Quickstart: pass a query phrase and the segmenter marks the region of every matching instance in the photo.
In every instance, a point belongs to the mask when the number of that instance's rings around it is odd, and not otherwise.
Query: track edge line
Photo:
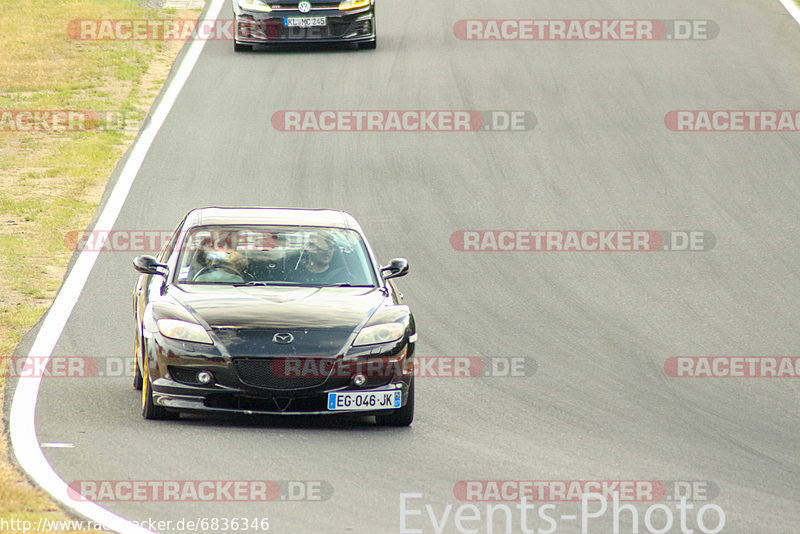
[[[120,534],[156,534],[90,501],[81,501],[73,497],[69,487],[47,461],[39,444],[35,426],[35,414],[41,377],[18,380],[13,396],[8,421],[11,450],[19,466],[29,479],[68,510],[77,515]],[[94,227],[95,230],[112,229],[143,161],[156,135],[177,98],[202,51],[206,40],[197,40],[192,43],[152,113],[151,119],[132,145],[118,179],[107,199]],[[41,324],[27,356],[49,359],[79,297],[98,256],[98,252],[81,251]],[[213,0],[200,20],[217,17],[225,0]]]

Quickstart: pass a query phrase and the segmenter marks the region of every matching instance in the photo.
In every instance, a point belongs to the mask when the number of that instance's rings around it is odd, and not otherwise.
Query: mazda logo
[[[275,333],[272,339],[273,343],[284,344],[291,344],[294,340],[294,336],[290,333]]]
[[[303,13],[308,13],[311,9],[311,3],[307,1],[303,1],[298,4],[298,10]]]

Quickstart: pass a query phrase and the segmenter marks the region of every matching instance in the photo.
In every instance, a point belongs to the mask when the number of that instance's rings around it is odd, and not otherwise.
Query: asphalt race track
[[[705,515],[706,533],[725,515],[723,532],[755,534],[800,532],[800,382],[791,378],[675,378],[664,369],[669,357],[799,356],[800,132],[675,132],[665,126],[665,115],[674,110],[799,110],[800,27],[778,1],[741,2],[627,0],[439,2],[381,2],[378,6],[378,50],[297,47],[234,54],[230,41],[209,41],[146,158],[114,228],[121,230],[171,230],[187,210],[204,204],[325,207],[348,210],[360,221],[381,261],[407,256],[412,273],[397,282],[415,313],[419,330],[418,357],[478,357],[488,371],[524,357],[518,376],[422,377],[417,380],[416,420],[410,429],[377,428],[368,420],[288,418],[192,418],[163,422],[145,422],[129,376],[42,380],[35,422],[40,443],[74,443],[74,448],[44,448],[45,457],[64,481],[284,481],[281,496],[270,502],[118,500],[99,504],[133,521],[172,520],[171,533],[179,520],[269,518],[269,533],[493,532],[523,532],[516,503],[510,524],[501,511],[488,519],[486,501],[462,502],[454,492],[460,481],[661,481],[672,499],[676,480],[694,486],[689,523],[695,530],[699,506],[715,504]],[[102,252],[53,354],[107,359],[132,358],[132,252]],[[535,114],[536,127],[527,131],[424,132],[281,132],[270,121],[282,110],[519,110]],[[461,19],[691,19],[712,21],[720,30],[714,39],[631,41],[486,41],[457,39],[453,27]],[[623,252],[456,251],[450,236],[462,230],[702,231],[714,236],[714,248],[695,251]],[[581,503],[555,501],[556,533],[581,533]],[[643,517],[651,502],[639,502],[637,523],[623,511],[619,533],[650,532]],[[606,514],[590,521],[588,533],[612,533],[611,503]],[[552,525],[530,513],[528,526],[548,532]],[[664,500],[676,517],[670,532],[681,532],[676,501]],[[660,508],[650,519],[660,529],[667,513]]]

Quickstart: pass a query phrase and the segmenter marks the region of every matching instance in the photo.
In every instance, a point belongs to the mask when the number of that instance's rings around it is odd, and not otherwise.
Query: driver
[[[302,254],[299,259],[296,268],[296,282],[313,285],[320,284],[330,284],[346,282],[348,278],[346,269],[341,261],[340,254],[333,235],[327,231],[319,231],[310,235]]]
[[[234,232],[221,232],[217,235],[213,235],[210,243],[198,252],[197,262],[201,267],[191,281],[209,283],[244,283],[244,269],[247,263],[246,259],[237,249],[238,238]]]

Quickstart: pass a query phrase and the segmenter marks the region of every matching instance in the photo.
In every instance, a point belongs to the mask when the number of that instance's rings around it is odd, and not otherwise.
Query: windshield
[[[352,230],[316,227],[210,226],[194,228],[187,233],[182,247],[176,281],[183,284],[267,285],[322,286],[375,286],[374,275],[365,246],[358,233]]]

